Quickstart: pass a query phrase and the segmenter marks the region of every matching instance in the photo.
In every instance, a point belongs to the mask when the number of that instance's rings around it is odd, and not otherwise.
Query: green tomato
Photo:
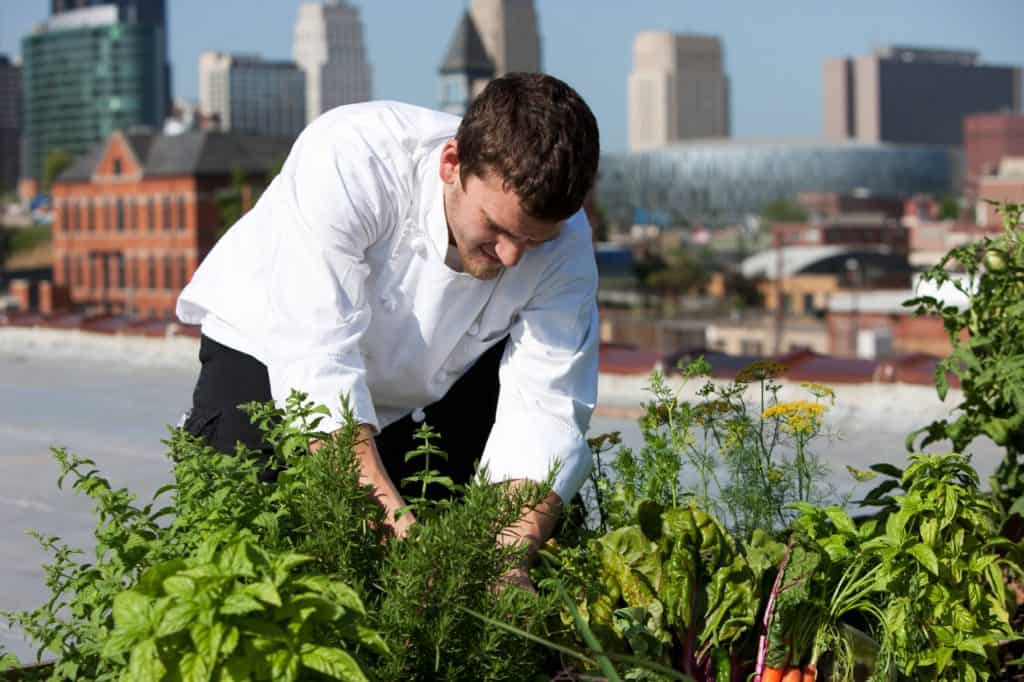
[[[984,256],[984,263],[987,270],[991,272],[997,273],[1005,271],[1007,265],[1005,255],[1001,251],[994,249],[988,249]]]

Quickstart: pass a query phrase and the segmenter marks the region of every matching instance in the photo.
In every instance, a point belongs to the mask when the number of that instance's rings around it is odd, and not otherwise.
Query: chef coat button
[[[479,334],[480,329],[480,325],[477,323],[473,323],[468,330],[468,334],[472,336]]]
[[[417,423],[422,423],[426,417],[424,410],[421,408],[416,408],[411,414],[412,420]]]
[[[396,310],[397,304],[393,298],[385,296],[381,300],[383,308],[388,312],[392,313]]]

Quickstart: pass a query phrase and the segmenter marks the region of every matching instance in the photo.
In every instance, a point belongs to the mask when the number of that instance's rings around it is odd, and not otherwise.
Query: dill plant
[[[648,389],[653,397],[645,404],[640,423],[644,443],[638,451],[621,447],[608,464],[604,463],[608,439],[592,439],[596,462],[590,494],[599,507],[597,515],[603,531],[631,522],[638,504],[647,499],[672,508],[692,503],[724,519],[738,537],[748,537],[754,530],[782,530],[795,515],[788,506],[796,502],[823,502],[835,493],[824,483],[828,473],[814,451],[813,442],[826,434],[823,418],[835,399],[830,388],[815,384],[803,384],[811,399],[782,401],[777,378],[785,369],[773,361],[759,361],[741,371],[733,382],[722,384],[707,380],[698,388],[696,401],[681,400],[681,392],[688,383],[710,374],[710,367],[703,358],[681,367],[683,380],[678,389],[672,389],[661,372],[653,373]],[[690,486],[682,482],[687,474],[696,482]]]

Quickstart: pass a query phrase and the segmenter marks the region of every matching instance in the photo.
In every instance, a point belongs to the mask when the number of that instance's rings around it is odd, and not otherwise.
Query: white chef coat
[[[379,429],[440,399],[486,349],[509,335],[499,372],[500,388],[496,420],[480,460],[492,480],[544,479],[555,465],[559,466],[553,489],[566,501],[577,492],[591,469],[592,457],[584,436],[596,401],[598,327],[595,295],[597,279],[589,226],[582,211],[568,220],[557,239],[525,252],[520,262],[487,282],[447,267],[448,233],[438,168],[442,145],[455,134],[459,118],[391,101],[342,106],[324,114],[302,131],[279,174],[256,203],[214,246],[178,299],[177,314],[182,323],[201,324],[204,335],[256,358],[267,366],[273,398],[281,405],[294,387],[333,410],[320,426],[329,431],[340,426],[340,394],[348,395],[357,420]]]

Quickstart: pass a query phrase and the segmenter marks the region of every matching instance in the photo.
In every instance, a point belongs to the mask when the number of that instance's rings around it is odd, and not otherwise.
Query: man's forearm
[[[408,528],[415,520],[413,514],[407,513],[396,519],[395,512],[406,504],[397,487],[384,466],[375,444],[372,428],[365,424],[359,426],[359,435],[354,450],[360,473],[360,484],[372,487],[374,500],[385,510],[385,523],[394,530],[396,535],[404,536]],[[314,451],[320,447],[320,443],[314,443],[313,447]]]
[[[538,506],[525,510],[519,521],[505,529],[498,537],[498,543],[506,545],[523,545],[526,551],[524,566],[530,566],[534,562],[538,551],[553,534],[562,512],[562,501],[559,495],[551,491]],[[517,480],[510,483],[510,495],[519,487],[533,482]]]

